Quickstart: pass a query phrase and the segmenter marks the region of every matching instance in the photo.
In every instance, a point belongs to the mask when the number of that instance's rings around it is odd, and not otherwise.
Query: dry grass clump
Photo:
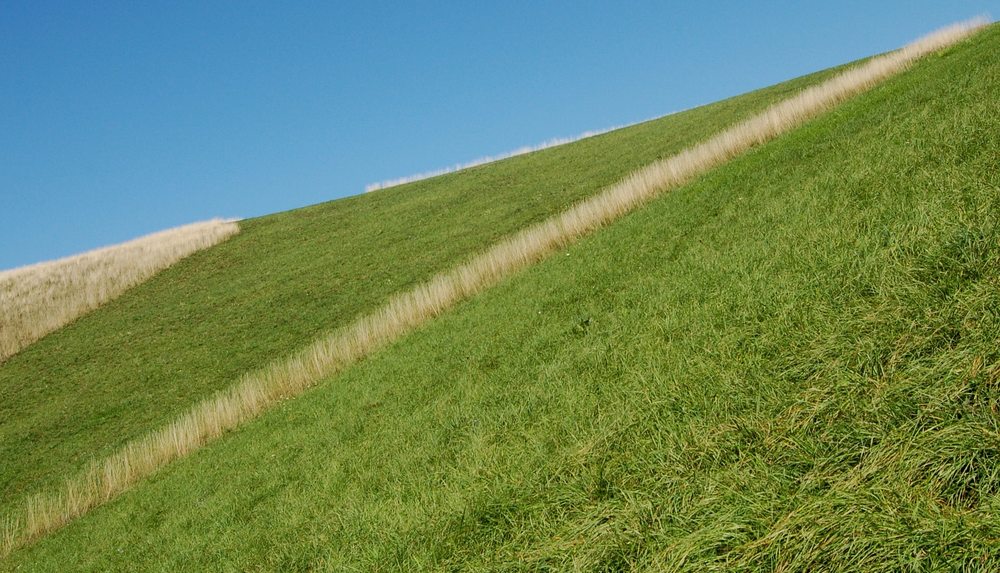
[[[0,272],[0,362],[44,336],[110,300],[188,255],[221,242],[239,231],[237,222],[215,219],[173,228],[119,244],[94,250],[74,256]]]
[[[24,507],[19,521],[5,525],[1,551],[5,553],[62,525],[110,499],[173,460],[180,458],[242,423],[253,418],[277,402],[296,395],[375,350],[386,345],[457,303],[483,290],[634,209],[660,193],[680,185],[747,150],[793,128],[850,97],[903,70],[920,57],[961,40],[985,24],[981,19],[944,28],[895,52],[880,56],[792,97],[686,151],[646,167],[596,195],[543,222],[512,235],[471,260],[391,299],[385,306],[326,336],[294,355],[248,375],[232,387],[200,403],[174,422],[129,445],[68,483],[60,493],[35,497]]]

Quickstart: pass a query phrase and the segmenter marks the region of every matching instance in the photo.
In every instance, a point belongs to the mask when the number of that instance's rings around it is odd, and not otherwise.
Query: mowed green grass
[[[40,341],[0,367],[0,517],[28,495],[56,487],[87,464],[178,415],[196,401],[234,382],[240,375],[288,355],[322,334],[383,303],[389,296],[463,260],[499,238],[562,209],[574,201],[590,195],[642,165],[674,153],[781,98],[830,75],[827,71],[740,97],[557,148],[405,186],[242,222],[242,233],[222,245],[191,257],[103,308]]]
[[[31,570],[509,570],[870,571],[995,570],[1000,567],[1000,123],[1000,28],[996,26],[801,128],[711,173],[441,317],[390,347],[167,469],[114,501],[13,556],[6,566]]]

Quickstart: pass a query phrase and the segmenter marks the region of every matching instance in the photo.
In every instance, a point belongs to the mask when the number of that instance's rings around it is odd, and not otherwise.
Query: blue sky
[[[251,217],[360,193],[367,183],[431,170],[563,136],[639,120],[713,101],[898,46],[943,25],[980,14],[1000,14],[1000,0],[776,2],[502,2],[486,8],[470,2],[402,6],[393,2],[171,2],[152,7],[133,2],[0,2],[0,269],[63,256],[184,223],[214,217]]]

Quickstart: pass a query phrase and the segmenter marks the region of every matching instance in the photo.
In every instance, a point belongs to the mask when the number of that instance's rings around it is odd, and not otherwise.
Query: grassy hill
[[[168,570],[656,569],[703,570],[933,570],[955,566],[987,570],[1000,564],[1000,433],[996,423],[1000,397],[1000,128],[995,95],[1000,87],[1000,29],[994,26],[971,41],[919,63],[913,70],[797,130],[701,178],[440,318],[389,348],[164,471],[108,505],[12,556],[6,567],[27,569]],[[250,222],[240,235],[175,267],[109,306],[40,342],[0,367],[3,472],[5,504],[176,414],[183,406],[476,250],[489,242],[584,197],[652,159],[678,150],[818,77],[811,78],[614,133],[450,176]]]
[[[548,216],[614,182],[642,165],[676,152],[798,90],[830,76],[826,71],[753,93],[586,140],[459,173],[303,209],[241,222],[241,233],[224,244],[185,260],[111,303],[37,343],[0,366],[0,460],[0,517],[26,495],[53,488],[93,459],[102,458],[126,442],[164,424],[193,403],[234,382],[242,374],[288,354],[324,333],[383,303],[389,296],[463,260],[501,237]]]

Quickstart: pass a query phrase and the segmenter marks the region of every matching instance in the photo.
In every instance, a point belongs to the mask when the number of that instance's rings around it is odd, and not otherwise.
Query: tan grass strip
[[[0,272],[0,363],[42,337],[116,297],[190,254],[221,242],[240,230],[236,222],[217,219],[182,226],[155,233],[119,244],[90,251],[77,255]]]
[[[459,302],[483,290],[634,209],[660,193],[680,185],[743,152],[778,136],[850,97],[903,70],[920,57],[961,40],[986,23],[980,19],[945,28],[892,53],[880,56],[781,102],[695,146],[672,157],[647,166],[596,195],[547,220],[508,237],[467,262],[391,299],[385,306],[326,336],[294,355],[243,377],[237,384],[194,407],[176,421],[128,445],[77,478],[69,480],[62,492],[34,497],[24,507],[18,521],[5,525],[2,552],[7,553],[116,497],[133,484],[254,417],[281,400],[295,396],[375,350],[389,344]]]

